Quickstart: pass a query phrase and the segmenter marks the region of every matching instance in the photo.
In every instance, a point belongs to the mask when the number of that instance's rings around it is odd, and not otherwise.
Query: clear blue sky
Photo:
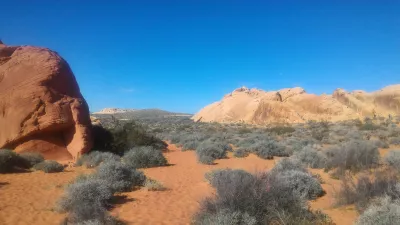
[[[368,1],[364,0],[328,1],[302,1],[200,0],[150,0],[134,1],[46,0],[4,1],[0,3],[2,9],[0,15],[0,36],[5,43],[12,45],[28,44],[48,47],[59,52],[71,66],[92,112],[107,107],[138,108],[159,108],[173,111],[194,113],[209,103],[219,100],[225,94],[242,85],[270,90],[296,86],[304,87],[310,93],[331,93],[335,88],[375,90],[387,85],[400,82],[400,1]]]

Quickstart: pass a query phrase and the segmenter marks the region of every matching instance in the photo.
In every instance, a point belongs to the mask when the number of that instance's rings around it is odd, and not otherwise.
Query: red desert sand
[[[148,177],[160,181],[169,190],[157,192],[149,191],[144,189],[122,194],[121,200],[112,211],[113,215],[117,216],[129,224],[190,224],[192,217],[196,212],[202,199],[213,194],[213,190],[204,178],[204,174],[209,171],[220,168],[244,169],[250,172],[257,172],[271,169],[279,159],[271,160],[264,160],[252,155],[245,158],[230,158],[216,161],[218,165],[202,165],[197,162],[195,152],[191,151],[182,152],[175,145],[169,145],[169,152],[165,153],[171,166],[147,169],[143,170]],[[59,224],[66,215],[58,213],[54,210],[55,203],[64,193],[64,186],[80,174],[93,172],[80,166],[61,173],[47,174],[38,171],[30,173],[6,174],[0,175],[0,224],[21,225],[34,225]],[[340,225],[353,224],[358,215],[353,207],[332,208],[334,190],[339,188],[340,181],[331,179],[329,175],[320,170],[314,170],[311,172],[320,174],[325,182],[322,186],[327,191],[326,195],[310,203],[313,209],[321,209],[331,217],[335,223]]]

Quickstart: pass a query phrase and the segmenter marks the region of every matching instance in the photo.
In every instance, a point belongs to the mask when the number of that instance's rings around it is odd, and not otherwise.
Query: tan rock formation
[[[278,91],[264,91],[257,89],[249,89],[245,87],[240,88],[227,95],[220,101],[207,106],[195,115],[192,119],[196,121],[211,122],[242,122],[258,124],[275,123],[295,123],[304,122],[310,120],[321,120],[336,121],[359,118],[377,115],[384,116],[400,114],[400,84],[386,87],[379,91],[368,93],[364,91],[359,91],[347,92],[342,89],[336,89],[332,96],[324,94],[320,96],[306,93],[304,89],[299,87],[282,89]]]
[[[0,148],[14,148],[17,152],[34,151],[42,153],[47,159],[66,160],[74,158],[90,149],[92,145],[92,141],[90,129],[91,124],[88,107],[80,92],[78,85],[68,63],[55,52],[45,48],[26,46],[18,46],[10,47],[3,44],[0,47]]]

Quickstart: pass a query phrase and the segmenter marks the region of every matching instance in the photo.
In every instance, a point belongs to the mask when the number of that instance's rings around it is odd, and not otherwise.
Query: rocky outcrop
[[[372,93],[368,93],[364,91],[359,91],[348,92],[342,89],[338,89],[331,95],[320,95],[308,94],[304,89],[299,87],[282,89],[278,91],[264,91],[257,89],[250,89],[242,87],[227,95],[220,101],[207,106],[195,115],[192,119],[196,121],[211,122],[242,122],[258,124],[275,123],[299,123],[311,120],[321,120],[336,121],[359,118],[377,115],[384,116],[400,114],[400,85],[393,85]]]
[[[42,153],[47,159],[66,160],[76,158],[81,154],[88,151],[92,147],[91,128],[91,123],[87,104],[81,94],[75,78],[67,62],[56,53],[48,49],[29,46],[7,46],[1,43],[0,48],[0,148],[7,148],[14,149],[18,152],[33,151]]]

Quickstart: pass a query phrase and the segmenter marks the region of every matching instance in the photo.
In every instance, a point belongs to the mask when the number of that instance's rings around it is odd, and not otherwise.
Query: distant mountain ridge
[[[136,111],[136,109],[130,109],[114,108],[105,108],[103,109],[98,112],[91,113],[94,114],[110,114],[123,113]]]
[[[134,119],[155,118],[161,117],[176,116],[183,116],[190,117],[194,115],[192,114],[171,112],[159,109],[131,109],[111,108],[106,108],[102,110],[91,114],[98,118],[114,117],[118,119]]]
[[[400,115],[400,85],[391,85],[377,91],[369,93],[360,90],[349,92],[342,89],[336,89],[332,95],[320,95],[310,94],[300,87],[282,89],[278,91],[266,91],[258,89],[250,89],[246,87],[239,88],[224,96],[222,100],[211,104],[205,107],[192,117],[193,120],[207,122],[242,122],[256,124],[281,123],[299,123],[311,120],[322,121],[320,120],[335,121],[377,116],[395,116]]]

